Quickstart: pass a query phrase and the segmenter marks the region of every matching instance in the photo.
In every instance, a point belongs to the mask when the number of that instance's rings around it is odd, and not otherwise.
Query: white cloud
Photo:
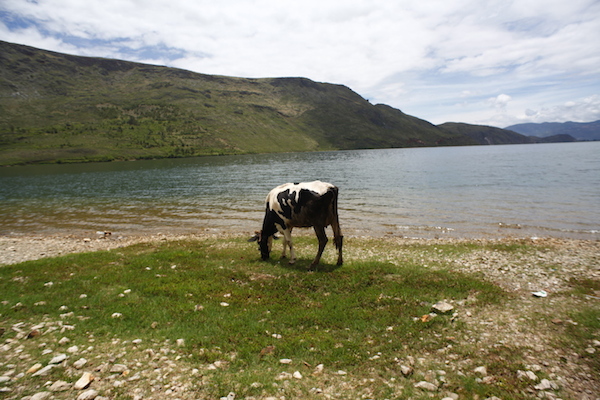
[[[600,95],[600,48],[591,38],[600,37],[600,3],[596,0],[524,0],[516,2],[501,0],[446,0],[375,2],[364,0],[283,2],[279,0],[230,0],[226,2],[175,0],[39,0],[35,1],[5,0],[0,5],[0,35],[3,40],[74,54],[119,58],[172,66],[204,73],[250,77],[303,76],[318,81],[344,84],[376,103],[385,103],[435,123],[449,121],[495,124],[509,120],[558,118],[564,115],[600,119],[598,111],[581,99]]]

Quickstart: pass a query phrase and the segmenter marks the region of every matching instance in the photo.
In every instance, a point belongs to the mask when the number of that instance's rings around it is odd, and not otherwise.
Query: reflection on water
[[[584,143],[349,151],[233,156],[74,165],[34,166],[0,169],[0,234],[75,234],[105,230],[126,234],[179,232],[190,233],[210,229],[247,233],[260,227],[266,195],[270,189],[282,183],[320,179],[340,186],[340,216],[345,233],[374,235],[389,234],[421,237],[444,236],[476,237],[513,235],[518,236],[561,236],[597,238],[600,220],[600,142]]]

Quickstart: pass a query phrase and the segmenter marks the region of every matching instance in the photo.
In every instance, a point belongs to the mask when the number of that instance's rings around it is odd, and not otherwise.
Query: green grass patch
[[[255,248],[241,239],[212,239],[141,244],[112,251],[70,255],[0,267],[0,325],[6,328],[5,338],[14,334],[9,327],[22,323],[27,327],[45,321],[54,326],[73,325],[75,330],[59,334],[58,330],[30,340],[31,346],[54,335],[54,342],[66,335],[81,348],[93,343],[97,351],[141,339],[140,349],[183,339],[185,344],[172,350],[188,368],[202,369],[213,362],[228,367],[208,371],[188,390],[214,398],[235,390],[237,396],[287,395],[291,398],[308,398],[316,394],[310,391],[313,385],[327,385],[327,379],[312,376],[312,370],[319,364],[340,380],[353,376],[348,392],[392,398],[400,393],[421,393],[409,384],[399,382],[401,360],[454,347],[455,353],[477,358],[477,352],[461,346],[454,338],[466,335],[464,323],[446,314],[422,323],[421,317],[430,313],[432,304],[444,299],[459,302],[469,298],[470,307],[476,308],[505,301],[507,296],[501,289],[476,277],[438,268],[425,268],[417,262],[392,263],[363,259],[354,261],[348,257],[345,266],[336,267],[333,250],[326,251],[323,264],[317,272],[306,271],[316,244],[314,238],[300,237],[296,241],[300,259],[296,265],[290,266],[274,258],[267,262],[260,261]],[[297,371],[306,376],[303,380],[292,380],[288,386],[273,383],[278,373]],[[494,394],[490,387],[467,379],[462,389],[473,385],[472,393]],[[448,246],[439,249],[447,255],[468,251],[462,248]],[[492,368],[512,371],[513,367],[503,367],[500,355]],[[378,384],[364,383],[358,377],[377,380]],[[347,240],[349,248],[359,245],[358,241]],[[293,360],[289,365],[279,363],[283,358]],[[45,355],[46,363],[53,355]]]

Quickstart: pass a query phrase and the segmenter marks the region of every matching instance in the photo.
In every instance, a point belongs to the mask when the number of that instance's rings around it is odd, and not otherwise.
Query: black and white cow
[[[266,199],[266,210],[262,230],[255,235],[250,241],[258,241],[262,259],[267,260],[270,255],[273,236],[278,230],[283,236],[283,249],[282,258],[286,257],[287,246],[290,250],[290,264],[293,264],[296,260],[292,239],[292,231],[294,227],[313,227],[319,242],[318,252],[310,266],[311,270],[318,264],[328,240],[325,230],[331,224],[334,236],[334,242],[338,252],[337,265],[342,265],[343,261],[342,254],[343,238],[339,223],[337,204],[338,200],[338,188],[332,184],[319,181],[300,183],[286,183],[271,190]]]

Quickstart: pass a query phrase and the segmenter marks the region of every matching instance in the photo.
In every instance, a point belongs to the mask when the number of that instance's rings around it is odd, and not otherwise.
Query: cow
[[[334,236],[334,242],[338,252],[337,266],[343,264],[342,250],[343,244],[343,238],[340,227],[337,208],[338,200],[338,188],[330,183],[318,181],[298,183],[286,183],[271,190],[266,199],[266,210],[261,231],[248,241],[258,241],[262,260],[269,260],[273,236],[279,231],[283,236],[283,249],[282,258],[286,258],[287,246],[290,251],[290,264],[294,264],[296,260],[292,239],[292,231],[294,227],[313,227],[319,243],[318,251],[316,256],[310,265],[309,269],[314,269],[318,264],[328,240],[325,230],[327,226],[331,225]]]

